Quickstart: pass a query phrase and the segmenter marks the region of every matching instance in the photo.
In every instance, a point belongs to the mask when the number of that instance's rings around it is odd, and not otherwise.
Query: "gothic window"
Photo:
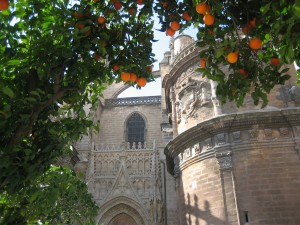
[[[131,115],[127,122],[127,140],[130,144],[131,148],[134,142],[135,143],[137,148],[138,141],[139,142],[141,142],[143,147],[144,142],[145,130],[145,122],[143,118],[137,113],[135,113]]]

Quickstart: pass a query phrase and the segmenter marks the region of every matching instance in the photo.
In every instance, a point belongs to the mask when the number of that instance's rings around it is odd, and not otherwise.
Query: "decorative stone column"
[[[222,110],[220,103],[216,95],[216,91],[217,83],[216,81],[210,80],[211,88],[211,99],[213,103],[215,116],[221,115],[223,113]]]
[[[237,202],[235,186],[233,170],[232,156],[232,152],[230,151],[226,151],[228,152],[217,153],[216,156],[220,169],[220,176],[222,188],[223,197],[224,201],[224,209],[225,213],[226,225],[240,225],[239,217],[238,212]]]
[[[174,139],[178,134],[177,124],[176,113],[177,113],[176,110],[176,98],[174,89],[172,86],[171,91],[170,93],[171,95],[172,112],[172,120],[173,134]]]

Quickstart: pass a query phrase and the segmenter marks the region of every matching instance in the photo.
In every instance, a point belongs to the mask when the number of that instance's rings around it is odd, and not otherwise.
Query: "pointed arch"
[[[138,225],[151,225],[150,221],[149,216],[145,209],[139,203],[132,199],[124,196],[120,196],[112,199],[102,205],[99,210],[99,214],[97,219],[96,220],[99,225],[103,223],[104,224],[111,224],[117,218],[121,215],[127,215],[127,216],[132,218]]]
[[[126,142],[129,142],[131,147],[133,146],[133,142],[134,143],[136,144],[136,148],[138,148],[137,144],[139,143],[137,142],[141,142],[143,148],[145,142],[147,141],[146,134],[147,128],[146,130],[147,124],[146,117],[139,112],[135,111],[129,115],[125,121],[124,128],[125,126],[124,134],[124,138]]]

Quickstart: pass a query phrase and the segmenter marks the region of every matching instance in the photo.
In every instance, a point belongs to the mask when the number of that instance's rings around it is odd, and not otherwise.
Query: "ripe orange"
[[[210,14],[206,14],[203,18],[204,24],[209,25],[207,26],[212,25],[214,24],[215,17],[214,16]]]
[[[166,35],[169,36],[174,36],[175,32],[172,28],[168,28],[166,31]]]
[[[184,20],[189,21],[191,20],[191,16],[186,12],[184,12],[182,16]]]
[[[121,80],[125,82],[128,81],[130,81],[130,73],[126,72],[122,72],[121,75]]]
[[[179,22],[175,21],[171,22],[171,25],[170,26],[172,30],[176,31],[180,29],[180,25]]]
[[[167,8],[168,4],[167,2],[163,2],[162,6],[164,7],[162,8]]]
[[[207,5],[204,3],[200,3],[196,5],[196,9],[197,13],[201,14],[205,14],[207,10]]]
[[[106,20],[105,17],[101,16],[99,16],[98,19],[98,23],[100,24],[104,24]]]
[[[130,76],[130,81],[133,82],[137,81],[137,75],[135,73],[131,73]]]
[[[201,58],[200,60],[200,64],[201,68],[206,68],[206,58]]]
[[[121,2],[117,1],[115,1],[114,4],[114,6],[116,10],[120,10],[122,7],[123,6]]]
[[[276,66],[278,66],[280,64],[280,60],[276,57],[272,57],[270,61],[271,61],[271,65]]]
[[[233,63],[237,62],[238,58],[238,54],[236,52],[232,52],[227,55],[227,60],[229,63]]]
[[[0,10],[7,10],[9,7],[9,0],[0,0]]]
[[[249,43],[250,48],[256,50],[260,49],[262,46],[262,41],[258,38],[252,38]]]
[[[144,4],[144,0],[136,0],[136,3],[139,5],[143,5]]]
[[[117,64],[113,66],[113,71],[115,72],[119,71],[120,67],[118,64]]]
[[[141,77],[137,79],[137,85],[141,87],[144,87],[146,85],[147,81],[144,77]]]
[[[245,77],[248,77],[248,72],[247,71],[243,69],[239,69],[239,73]]]

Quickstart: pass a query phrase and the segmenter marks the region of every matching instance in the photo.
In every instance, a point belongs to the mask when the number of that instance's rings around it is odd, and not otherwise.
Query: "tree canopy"
[[[86,184],[78,179],[76,177],[74,172],[69,169],[58,166],[52,166],[43,174],[33,179],[31,183],[25,187],[21,189],[18,193],[12,194],[5,193],[0,196],[0,224],[10,225],[25,224],[94,224],[94,219],[97,214],[98,207],[96,205],[92,200],[91,195],[86,190]]]
[[[217,95],[223,101],[235,101],[238,106],[242,105],[246,94],[251,94],[255,104],[262,102],[262,106],[267,105],[267,95],[275,85],[282,84],[289,79],[286,69],[280,69],[282,65],[295,62],[300,66],[300,0],[294,0],[226,0],[222,1],[212,0],[184,0],[180,1],[170,0],[157,1],[147,0],[91,0],[79,1],[59,0],[55,1],[43,0],[0,0],[0,171],[0,193],[11,194],[21,191],[48,170],[58,157],[69,151],[69,146],[83,135],[87,134],[95,125],[82,106],[89,104],[93,110],[96,106],[103,90],[111,83],[123,81],[127,84],[140,88],[153,80],[151,64],[155,61],[152,51],[153,33],[153,12],[157,13],[161,26],[161,31],[171,36],[190,26],[198,28],[197,45],[202,48],[199,55],[199,70],[205,76],[218,82]]]

